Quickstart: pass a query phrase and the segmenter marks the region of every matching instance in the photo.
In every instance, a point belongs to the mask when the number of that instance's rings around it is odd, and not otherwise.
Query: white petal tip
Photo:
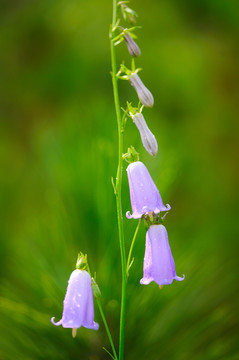
[[[150,284],[153,280],[152,278],[143,278],[140,280],[140,284],[142,285],[146,285]]]
[[[60,326],[62,323],[62,319],[58,322],[57,323],[53,320],[55,320],[55,317],[52,317],[51,320],[52,324],[56,326]]]
[[[93,328],[94,330],[98,330],[99,328],[99,324],[95,322],[94,323],[94,327]]]
[[[130,211],[129,210],[126,214],[126,216],[129,220],[130,219],[134,216],[130,214]]]
[[[185,275],[181,276],[183,277],[176,276],[174,279],[178,281],[183,281],[185,279]]]

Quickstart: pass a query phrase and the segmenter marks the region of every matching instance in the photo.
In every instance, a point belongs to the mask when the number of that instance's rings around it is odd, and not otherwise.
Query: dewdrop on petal
[[[143,277],[140,281],[140,284],[147,285],[153,281],[157,283],[161,289],[163,285],[168,285],[172,283],[173,280],[182,281],[185,277],[180,277],[176,275],[175,265],[168,240],[168,237],[166,229],[163,225],[151,225],[148,230],[146,236],[146,243],[144,260],[143,273]]]
[[[129,211],[125,214],[128,219],[134,218],[135,219],[141,218],[141,216],[147,213],[152,212],[156,214],[162,211],[168,211],[172,208],[168,204],[165,206],[162,201],[160,194],[147,169],[143,163],[139,161],[137,161],[130,164],[127,168],[127,172],[129,184],[130,192],[131,203],[133,214],[132,212],[132,216]]]
[[[129,32],[126,32],[124,35],[124,39],[126,44],[128,48],[128,50],[131,56],[137,57],[141,55],[141,51],[139,47],[136,43],[131,36]]]
[[[142,142],[144,147],[150,155],[155,156],[157,156],[156,155],[158,151],[158,145],[155,137],[148,127],[145,120],[143,115],[141,114],[143,113],[137,113],[134,115],[132,115],[133,122],[134,122],[138,129],[140,133]]]
[[[72,328],[73,338],[76,334],[76,329],[82,326],[91,329],[98,330],[99,326],[94,320],[94,306],[93,301],[92,282],[91,278],[89,274],[86,270],[82,270],[76,269],[72,273],[68,282],[68,286],[63,304],[63,313],[62,318],[59,322],[55,323],[54,316],[51,320],[52,323],[57,326],[61,325],[65,328]]]
[[[154,104],[154,100],[153,96],[149,90],[146,87],[136,72],[133,72],[129,77],[130,84],[134,87],[137,93],[139,99],[144,106],[148,107],[152,107]]]

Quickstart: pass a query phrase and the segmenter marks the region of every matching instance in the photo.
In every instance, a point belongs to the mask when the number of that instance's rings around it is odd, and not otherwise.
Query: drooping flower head
[[[142,113],[138,113],[137,111],[137,113],[131,116],[140,133],[142,142],[144,147],[147,151],[147,152],[153,156],[157,156],[156,155],[158,151],[158,146],[157,141],[155,137],[148,127],[146,122]]]
[[[51,320],[52,323],[57,326],[61,325],[65,328],[69,328],[76,329],[82,326],[91,329],[98,330],[99,326],[94,320],[94,309],[93,298],[92,285],[91,278],[89,274],[86,270],[82,270],[76,269],[72,273],[68,282],[68,285],[63,305],[63,313],[62,318],[59,322],[55,323],[54,316]]]
[[[129,52],[131,56],[137,57],[141,55],[141,51],[139,47],[136,43],[131,36],[129,32],[126,31],[124,35],[124,39],[127,46]]]
[[[151,177],[147,169],[143,163],[139,161],[137,161],[130,164],[127,169],[127,173],[128,177],[130,192],[131,203],[133,214],[132,212],[132,216],[129,211],[126,214],[127,218],[132,218],[136,219],[149,212],[153,212],[156,214],[162,211],[168,211],[171,209],[170,205],[164,205],[158,190]]]
[[[137,72],[132,72],[130,76],[129,77],[130,84],[134,87],[141,102],[144,106],[148,107],[152,107],[154,104],[154,99],[152,94],[146,87],[143,83],[139,76],[138,76]]]
[[[146,236],[146,243],[144,261],[143,273],[143,277],[140,281],[141,284],[146,285],[154,281],[159,285],[167,285],[171,284],[173,280],[181,281],[184,280],[184,276],[180,277],[176,275],[175,266],[168,240],[168,237],[166,229],[163,225],[151,225],[148,230]]]

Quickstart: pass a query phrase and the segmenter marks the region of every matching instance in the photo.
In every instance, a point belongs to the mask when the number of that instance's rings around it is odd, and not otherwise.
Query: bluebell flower
[[[132,212],[132,216],[129,211],[126,214],[127,218],[131,219],[132,218],[136,219],[149,212],[153,212],[156,214],[162,211],[168,211],[172,208],[168,204],[165,206],[162,201],[160,194],[147,169],[143,163],[139,161],[137,161],[130,164],[127,169],[127,173],[128,177],[130,192],[131,203],[133,214]]]
[[[72,273],[68,282],[68,285],[63,305],[63,312],[62,319],[55,324],[54,317],[51,320],[52,323],[57,326],[61,325],[65,328],[69,328],[76,329],[82,326],[91,329],[98,330],[99,326],[94,320],[94,309],[93,298],[92,285],[91,278],[89,274],[86,270],[82,270],[76,269]]]
[[[166,229],[163,225],[151,225],[148,230],[146,236],[146,243],[144,260],[143,273],[143,278],[140,280],[140,284],[147,285],[153,281],[155,281],[159,286],[171,284],[173,280],[181,281],[184,280],[184,276],[180,277],[176,275],[175,266],[168,240],[168,237]]]

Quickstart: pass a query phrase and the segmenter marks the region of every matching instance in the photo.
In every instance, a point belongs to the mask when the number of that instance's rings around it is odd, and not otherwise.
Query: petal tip
[[[130,219],[134,216],[130,214],[130,211],[128,211],[126,212],[126,216],[129,220]]]
[[[132,214],[131,216],[130,212],[129,210],[126,214],[126,217],[129,219],[133,219],[131,218],[136,219],[137,219],[141,218],[143,214],[141,214],[137,212],[136,211],[132,213]]]
[[[62,324],[62,319],[58,322],[57,323],[53,320],[55,320],[55,317],[52,317],[51,320],[52,324],[56,326],[58,326]]]
[[[167,211],[171,210],[171,206],[168,204],[166,204],[166,211]]]
[[[183,281],[185,278],[185,276],[184,273],[182,277],[180,277],[176,275],[174,279],[178,281]]]
[[[93,322],[93,328],[94,330],[98,330],[99,328],[99,324],[95,322]]]
[[[146,285],[150,284],[153,280],[152,278],[143,278],[140,280],[140,284],[142,285]]]
[[[89,324],[83,323],[83,327],[88,328],[86,329],[98,330],[99,328],[99,324],[93,321],[93,323]]]

